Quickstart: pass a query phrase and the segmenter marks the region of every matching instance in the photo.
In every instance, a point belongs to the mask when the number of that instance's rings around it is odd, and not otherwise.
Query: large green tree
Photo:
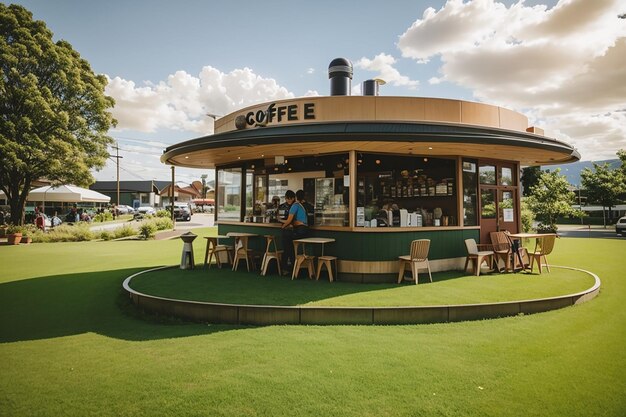
[[[542,172],[536,185],[531,188],[531,196],[527,197],[525,201],[530,209],[535,215],[540,222],[537,228],[539,232],[556,232],[557,228],[556,223],[558,217],[572,215],[581,215],[581,212],[572,208],[572,205],[575,197],[574,193],[569,190],[569,184],[565,176],[560,174],[560,168],[552,172]]]
[[[608,207],[610,218],[612,209],[620,200],[620,195],[626,192],[626,186],[624,176],[622,169],[611,169],[609,163],[599,164],[593,163],[594,171],[586,167],[581,173],[582,186],[587,190],[587,202],[594,204],[600,204],[603,208],[603,213],[604,225],[606,228],[606,217],[605,212]]]
[[[530,166],[522,169],[522,173],[521,180],[523,188],[523,196],[530,196],[532,188],[537,185],[542,172],[540,166]]]
[[[624,175],[624,179],[626,182],[626,150],[622,149],[620,149],[617,153],[618,156],[621,162],[621,168],[622,172]]]
[[[107,145],[113,141],[106,133],[116,123],[108,111],[114,104],[114,100],[103,93],[107,82],[105,75],[95,75],[90,66],[68,42],[61,40],[54,43],[52,33],[42,21],[35,21],[29,11],[20,6],[0,4],[0,189],[6,194],[11,210],[13,223],[22,224],[25,201],[33,181],[43,177],[55,183],[73,183],[77,185],[88,185],[94,181],[90,169],[103,167],[107,157]]]

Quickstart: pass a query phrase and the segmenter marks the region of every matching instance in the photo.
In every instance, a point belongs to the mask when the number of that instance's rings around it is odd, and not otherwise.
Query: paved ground
[[[172,231],[168,231],[157,233],[155,239],[159,240],[175,238],[195,228],[206,227],[210,227],[214,226],[214,215],[206,213],[197,213],[193,215],[191,221],[185,222],[177,221],[175,224],[175,229]]]
[[[626,238],[626,236],[622,237],[616,235],[614,224],[605,228],[603,226],[571,225],[558,225],[558,234],[563,237],[586,238],[597,238],[620,239]]]

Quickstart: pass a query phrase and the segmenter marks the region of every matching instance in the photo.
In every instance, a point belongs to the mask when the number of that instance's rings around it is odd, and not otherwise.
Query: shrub
[[[118,239],[120,238],[133,236],[137,235],[137,231],[131,226],[129,225],[125,225],[123,226],[115,229],[113,233],[114,238]]]
[[[90,230],[89,225],[85,224],[74,225],[73,236],[74,236],[76,240],[74,241],[86,241],[93,240],[94,238],[94,233]]]
[[[527,233],[532,232],[533,227],[534,215],[532,211],[528,207],[524,200],[522,200],[521,207],[521,220],[522,232]]]
[[[159,218],[166,218],[171,217],[171,213],[170,211],[165,209],[161,209],[156,212],[156,216]]]
[[[145,239],[146,239],[154,237],[155,234],[157,230],[157,227],[154,221],[148,221],[150,222],[145,222],[139,226],[140,236]]]
[[[109,232],[111,231],[104,230],[102,231],[101,231],[99,236],[100,238],[101,239],[107,241],[111,240],[113,237],[113,233]]]
[[[171,229],[174,227],[171,218],[158,218],[154,220],[157,230],[166,230]]]
[[[93,221],[96,222],[100,222],[111,221],[113,220],[113,216],[112,215],[109,211],[105,211],[105,212],[97,214],[93,217]]]
[[[89,225],[85,224],[77,224],[75,225],[62,225],[49,230],[49,232],[45,233],[38,231],[31,235],[33,242],[69,242],[86,241],[94,239],[94,233],[89,230]]]

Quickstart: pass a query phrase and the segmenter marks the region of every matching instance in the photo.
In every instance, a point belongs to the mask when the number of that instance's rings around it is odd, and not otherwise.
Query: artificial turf
[[[192,416],[197,415],[226,416],[456,416],[622,416],[626,414],[626,365],[623,352],[626,339],[626,311],[623,307],[626,288],[621,260],[626,250],[626,240],[560,239],[550,259],[553,264],[575,266],[595,272],[603,280],[599,297],[581,305],[539,314],[473,322],[402,326],[282,326],[252,327],[192,324],[137,313],[120,288],[124,277],[147,267],[174,264],[180,259],[181,241],[55,243],[0,248],[0,416]],[[196,248],[197,259],[204,248]]]

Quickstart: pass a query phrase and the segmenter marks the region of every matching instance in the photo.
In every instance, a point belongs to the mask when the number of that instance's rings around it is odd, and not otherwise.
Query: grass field
[[[318,281],[301,278],[292,281],[290,277],[274,275],[260,276],[258,272],[249,273],[243,264],[239,271],[234,272],[229,269],[203,268],[193,270],[167,269],[149,272],[134,278],[131,283],[132,288],[143,293],[162,297],[222,303],[268,305],[365,306],[443,305],[499,302],[548,297],[577,293],[593,286],[594,278],[585,272],[554,268],[551,273],[538,274],[535,267],[535,273],[501,274],[484,274],[479,277],[464,274],[459,271],[442,272],[433,274],[433,283],[425,285],[408,282],[403,285],[391,284],[364,284],[340,282],[331,283],[323,279]],[[424,272],[419,281],[425,283],[429,276]]]
[[[290,326],[246,327],[191,324],[141,315],[128,302],[120,287],[125,277],[144,268],[178,263],[181,241],[138,241],[41,244],[0,248],[0,416],[328,416],[622,416],[626,414],[626,365],[623,354],[626,340],[625,277],[621,261],[626,253],[626,240],[560,239],[550,261],[554,264],[574,266],[596,272],[602,280],[601,295],[588,303],[547,313],[473,322],[407,326]],[[197,245],[196,259],[200,259],[203,249]]]

